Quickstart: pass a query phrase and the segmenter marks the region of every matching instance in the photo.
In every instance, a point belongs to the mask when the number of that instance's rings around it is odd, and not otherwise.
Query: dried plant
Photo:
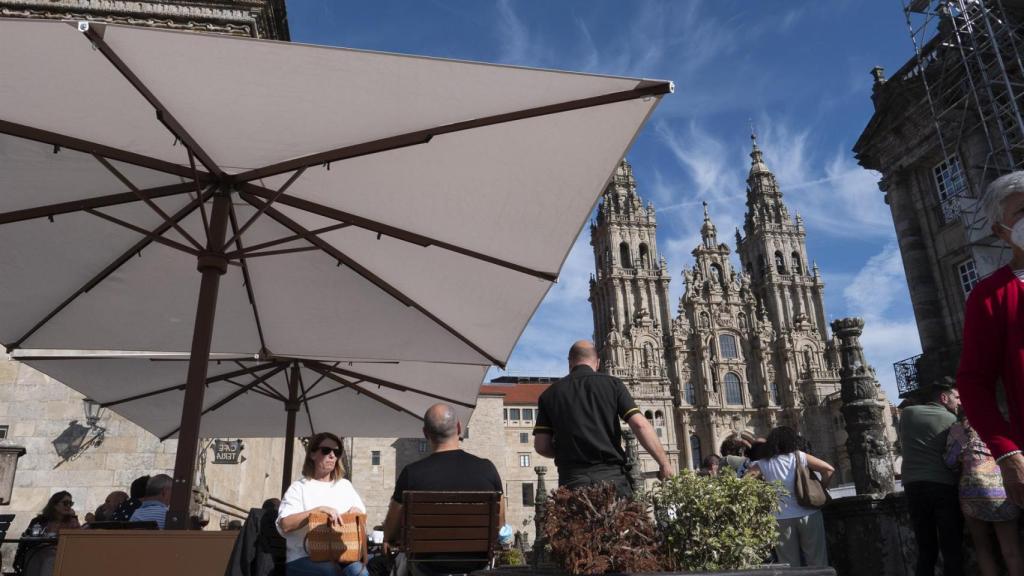
[[[553,492],[547,501],[546,515],[543,527],[553,557],[569,574],[598,574],[610,572],[636,573],[658,571],[664,566],[661,542],[645,504],[637,501],[617,498],[615,487],[608,483],[570,490],[563,487]]]

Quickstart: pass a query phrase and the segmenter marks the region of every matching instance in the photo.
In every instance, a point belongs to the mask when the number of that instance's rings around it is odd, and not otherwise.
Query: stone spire
[[[710,218],[708,210],[708,204],[705,200],[703,203],[704,217],[701,233],[703,244],[706,248],[713,248],[718,245],[716,228]]]
[[[863,330],[864,322],[861,318],[844,318],[832,321],[832,329],[839,341],[842,411],[845,421],[847,436],[847,450],[850,460],[857,494],[886,494],[894,491],[894,474],[890,446],[886,436],[883,411],[888,407],[879,398],[879,386],[875,378],[873,369],[867,364],[859,338]]]

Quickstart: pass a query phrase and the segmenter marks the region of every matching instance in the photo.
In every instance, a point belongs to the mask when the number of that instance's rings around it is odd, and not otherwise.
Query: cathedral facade
[[[700,243],[692,252],[695,261],[681,270],[685,289],[673,316],[670,307],[668,266],[657,248],[655,206],[640,199],[630,164],[623,161],[606,189],[590,231],[596,270],[590,284],[595,339],[605,370],[625,382],[677,467],[697,468],[704,456],[718,452],[722,439],[745,430],[761,437],[778,424],[794,427],[811,442],[814,453],[842,468],[847,461],[841,425],[836,416],[840,384],[837,342],[828,334],[824,304],[824,285],[818,269],[807,256],[803,219],[790,216],[776,181],[754,139],[747,185],[746,213],[743,232],[736,231],[737,270],[730,247],[719,240],[706,203]],[[644,478],[654,478],[658,466],[644,453],[640,462]]]

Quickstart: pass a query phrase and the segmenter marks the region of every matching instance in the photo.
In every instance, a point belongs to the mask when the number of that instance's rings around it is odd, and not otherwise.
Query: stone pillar
[[[538,477],[537,482],[537,490],[535,498],[535,535],[533,549],[533,567],[536,571],[542,561],[546,544],[546,538],[544,534],[544,525],[546,513],[546,505],[548,497],[546,488],[545,477],[547,470],[547,466],[535,466],[534,469]]]
[[[864,322],[861,318],[844,318],[833,321],[832,328],[839,341],[842,411],[846,424],[847,440],[846,445],[851,464],[857,494],[886,494],[894,491],[894,477],[890,447],[885,433],[883,412],[886,407],[878,398],[879,385],[865,359],[859,337],[863,330]]]
[[[16,469],[17,469],[18,459],[26,453],[26,449],[22,446],[4,445],[0,447],[0,505],[10,505]]]
[[[642,475],[639,453],[639,448],[637,438],[630,428],[626,428],[622,430],[622,435],[625,442],[626,464],[629,470],[628,479],[634,493],[639,492],[644,486]]]

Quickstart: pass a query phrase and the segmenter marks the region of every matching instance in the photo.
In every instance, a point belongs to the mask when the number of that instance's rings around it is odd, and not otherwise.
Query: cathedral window
[[[644,414],[645,418],[650,422],[653,423],[653,412],[649,410],[646,410]]]
[[[792,266],[794,275],[802,275],[803,273],[801,264],[801,260],[800,256],[798,252],[793,252],[791,256],[792,260]]]
[[[664,433],[665,423],[664,416],[663,412],[659,410],[655,412],[654,419],[654,425],[656,433],[659,438],[663,437]]]
[[[778,385],[776,381],[772,380],[769,385],[770,402],[774,405],[779,405],[779,394]]]
[[[519,454],[519,461],[520,467],[530,467],[530,454]]]
[[[738,358],[738,354],[736,338],[734,336],[727,334],[721,334],[719,337],[719,349],[722,357],[728,359]]]
[[[686,403],[690,405],[696,405],[695,389],[694,385],[692,381],[688,381],[684,386],[684,394]]]
[[[968,191],[967,182],[958,156],[954,154],[933,168],[933,175],[940,204],[942,220],[944,224],[950,224],[959,217],[960,198],[967,195]]]
[[[730,372],[725,374],[724,379],[726,398],[726,403],[729,405],[742,405],[743,402],[742,397],[741,384],[739,376],[734,373]]]
[[[641,263],[641,267],[646,269],[651,268],[648,248],[646,244],[642,243],[639,246],[639,256]]]
[[[622,242],[619,247],[620,251],[620,264],[622,268],[632,268],[632,263],[629,246],[626,242]]]
[[[689,440],[690,444],[692,460],[692,469],[699,470],[702,461],[701,448],[701,443],[699,437],[696,435],[691,435]]]
[[[973,259],[969,259],[958,265],[958,272],[961,285],[965,297],[967,296],[979,280],[974,260]]]
[[[776,269],[777,273],[782,274],[786,274],[786,268],[784,258],[781,252],[775,252],[775,261]]]
[[[532,482],[524,482],[522,485],[522,498],[523,506],[533,506],[535,503],[534,486]]]

